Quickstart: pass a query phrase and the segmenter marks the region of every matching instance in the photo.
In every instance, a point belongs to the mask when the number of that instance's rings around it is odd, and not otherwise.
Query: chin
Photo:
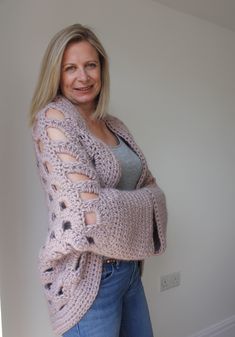
[[[97,100],[98,94],[92,94],[94,95],[89,95],[88,97],[88,95],[84,97],[79,97],[79,98],[77,97],[76,99],[78,103],[87,103],[87,104],[95,102]]]

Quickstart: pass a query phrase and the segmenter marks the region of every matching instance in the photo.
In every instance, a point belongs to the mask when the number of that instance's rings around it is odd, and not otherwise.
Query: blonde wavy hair
[[[87,41],[95,48],[98,53],[101,67],[101,89],[97,101],[96,109],[93,116],[97,118],[102,118],[106,115],[108,106],[110,89],[109,72],[109,66],[108,57],[104,48],[99,40],[92,30],[86,26],[79,24],[75,24],[65,28],[57,33],[51,40],[45,52],[42,62],[38,80],[31,103],[29,117],[29,123],[31,126],[34,124],[36,113],[54,99],[60,92],[59,85],[60,87],[60,81],[61,65],[64,52],[67,46],[70,42],[83,41]]]

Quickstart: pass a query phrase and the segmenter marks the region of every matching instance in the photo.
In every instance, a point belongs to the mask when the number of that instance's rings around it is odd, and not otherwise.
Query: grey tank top
[[[117,137],[119,142],[119,144],[115,146],[110,146],[110,147],[114,154],[116,158],[119,162],[121,167],[121,175],[120,179],[116,188],[122,190],[131,190],[135,189],[137,183],[140,177],[142,169],[142,165],[140,160],[136,153],[119,137]],[[103,260],[107,259],[109,257],[103,256]]]
[[[119,144],[115,146],[110,146],[115,156],[119,162],[121,167],[121,177],[118,184],[115,188],[122,190],[131,190],[135,189],[137,183],[140,177],[142,169],[142,165],[140,160],[136,153],[119,137],[118,138]]]

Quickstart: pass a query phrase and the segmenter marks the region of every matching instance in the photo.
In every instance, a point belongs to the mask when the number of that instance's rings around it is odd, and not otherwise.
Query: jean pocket
[[[101,281],[103,282],[109,280],[112,276],[114,272],[114,268],[112,264],[107,264],[109,265],[103,265],[103,268],[101,277]]]

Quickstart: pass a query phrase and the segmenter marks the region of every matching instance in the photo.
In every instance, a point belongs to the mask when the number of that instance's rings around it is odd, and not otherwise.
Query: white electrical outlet
[[[160,282],[160,291],[164,291],[169,289],[175,287],[179,286],[181,281],[181,276],[180,272],[175,272],[170,274],[162,276],[161,275]]]

